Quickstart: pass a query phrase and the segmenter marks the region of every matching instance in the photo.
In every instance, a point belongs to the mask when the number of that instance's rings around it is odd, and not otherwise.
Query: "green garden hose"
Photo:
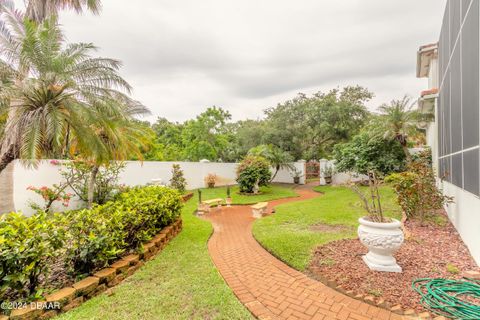
[[[432,312],[439,315],[452,319],[473,320],[480,320],[480,306],[473,301],[480,301],[480,280],[469,279],[459,280],[438,279],[424,278],[413,281],[412,288],[421,295],[421,304]]]

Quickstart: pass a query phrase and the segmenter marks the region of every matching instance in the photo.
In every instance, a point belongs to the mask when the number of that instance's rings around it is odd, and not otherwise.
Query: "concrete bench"
[[[203,207],[206,212],[209,212],[210,208],[213,205],[217,205],[215,206],[220,207],[223,201],[223,199],[219,198],[214,198],[216,199],[211,199],[202,201],[202,203]]]
[[[268,204],[268,202],[260,202],[256,204],[251,206],[252,210],[253,217],[255,218],[259,218],[263,217],[266,212]]]

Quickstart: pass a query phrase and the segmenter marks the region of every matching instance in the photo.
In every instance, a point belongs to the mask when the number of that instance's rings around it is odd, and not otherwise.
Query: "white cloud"
[[[425,0],[388,1],[380,0],[298,0],[248,0],[241,1],[225,0],[150,0],[134,1],[104,0],[101,16],[84,15],[79,17],[73,13],[63,13],[61,20],[70,42],[92,42],[101,48],[99,54],[120,59],[125,63],[122,73],[134,88],[134,97],[149,107],[155,116],[162,116],[174,120],[184,120],[194,116],[211,104],[227,108],[236,119],[261,117],[263,109],[290,98],[298,92],[314,92],[348,84],[359,84],[367,87],[377,95],[369,105],[372,109],[384,102],[408,94],[414,97],[427,85],[425,80],[415,78],[416,51],[420,45],[437,41],[446,0]]]

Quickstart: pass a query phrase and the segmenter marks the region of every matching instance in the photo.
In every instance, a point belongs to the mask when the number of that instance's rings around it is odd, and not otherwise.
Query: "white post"
[[[329,161],[326,159],[321,159],[319,160],[320,164],[320,179],[319,184],[322,185],[326,185],[326,182],[324,178],[324,171],[327,166],[327,165]]]
[[[306,184],[306,160],[301,159],[297,161],[298,164],[297,169],[299,168],[302,173],[300,177],[300,184]]]

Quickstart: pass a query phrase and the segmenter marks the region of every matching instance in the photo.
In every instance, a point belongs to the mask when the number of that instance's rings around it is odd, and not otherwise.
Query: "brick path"
[[[380,319],[403,319],[403,317],[346,296],[291,268],[271,255],[256,242],[252,235],[252,224],[253,220],[249,206],[234,206],[230,208],[223,207],[219,212],[214,210],[204,218],[212,222],[214,228],[214,232],[208,244],[209,251],[215,264],[227,283],[241,302],[259,319],[348,319],[357,320]],[[269,211],[274,206],[282,203],[307,199],[319,195],[307,187],[297,189],[300,198],[281,199],[269,202]]]

